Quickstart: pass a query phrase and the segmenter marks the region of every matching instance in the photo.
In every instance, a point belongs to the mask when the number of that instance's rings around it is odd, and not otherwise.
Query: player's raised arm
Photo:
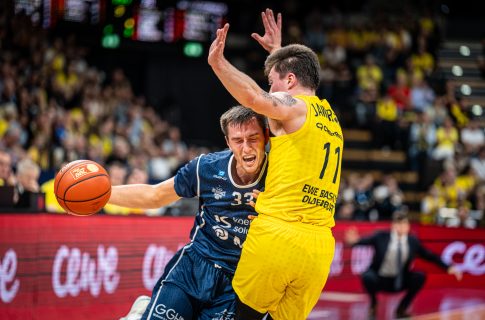
[[[248,76],[233,66],[224,56],[224,49],[227,35],[229,28],[229,23],[222,28],[217,30],[216,37],[209,50],[208,61],[213,70],[224,86],[229,92],[239,103],[248,107],[259,113],[276,120],[290,120],[306,114],[306,107],[303,101],[293,98],[288,94],[280,94],[274,95],[265,91],[253,80]],[[268,76],[270,84],[275,81],[281,82],[281,91],[287,92],[287,90],[299,85],[296,76],[292,73],[285,74],[283,80],[271,71]]]
[[[136,184],[113,186],[111,190],[111,196],[108,203],[120,206],[132,208],[153,209],[162,207],[180,199],[175,190],[174,183],[174,177],[155,185],[141,184]]]
[[[252,33],[251,36],[270,54],[281,47],[282,39],[282,14],[278,12],[276,20],[272,9],[267,9],[261,13],[261,17],[265,32],[263,37],[256,33]]]

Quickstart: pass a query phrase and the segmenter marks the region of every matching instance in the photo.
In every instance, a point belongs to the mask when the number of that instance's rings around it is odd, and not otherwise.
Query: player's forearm
[[[255,81],[245,74],[237,69],[225,59],[221,59],[218,63],[211,65],[213,71],[230,94],[242,105],[252,109],[257,112],[263,114],[261,108],[254,103],[258,94],[259,94],[263,91]]]
[[[136,184],[131,185],[114,186],[113,185],[109,202],[111,204],[125,207],[134,208],[151,209],[163,207],[181,198],[173,192],[164,193],[159,190],[160,185]]]

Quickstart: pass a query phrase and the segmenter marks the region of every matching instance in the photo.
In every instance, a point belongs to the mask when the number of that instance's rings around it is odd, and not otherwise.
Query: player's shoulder
[[[229,149],[221,151],[205,154],[200,156],[200,162],[204,164],[213,164],[216,162],[225,161],[229,161],[232,155],[232,150],[231,152]]]

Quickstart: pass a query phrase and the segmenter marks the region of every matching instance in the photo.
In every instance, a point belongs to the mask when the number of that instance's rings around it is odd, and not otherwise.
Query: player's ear
[[[294,87],[296,85],[297,81],[295,74],[291,73],[288,73],[287,78],[287,83],[288,89],[290,89]]]
[[[226,143],[230,150],[231,149],[232,150],[229,144],[229,141],[227,136],[225,136],[225,139]]]

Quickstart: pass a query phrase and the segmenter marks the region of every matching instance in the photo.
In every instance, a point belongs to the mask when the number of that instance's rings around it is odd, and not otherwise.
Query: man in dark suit
[[[414,235],[409,234],[410,228],[410,224],[408,218],[405,214],[398,212],[393,217],[390,231],[384,231],[378,232],[371,236],[364,238],[360,238],[355,228],[347,230],[345,234],[345,241],[352,246],[361,245],[368,245],[374,247],[374,256],[369,269],[362,274],[362,279],[363,285],[370,297],[371,305],[369,314],[371,319],[375,318],[377,307],[377,300],[376,295],[378,291],[393,292],[407,291],[396,310],[396,318],[405,318],[410,316],[406,311],[417,294],[424,284],[426,277],[424,273],[410,270],[410,266],[417,255],[418,256],[434,263],[446,270],[450,274],[454,274],[458,280],[461,280],[462,274],[457,268],[448,265],[443,262],[438,255],[433,253],[421,245],[420,241]]]

